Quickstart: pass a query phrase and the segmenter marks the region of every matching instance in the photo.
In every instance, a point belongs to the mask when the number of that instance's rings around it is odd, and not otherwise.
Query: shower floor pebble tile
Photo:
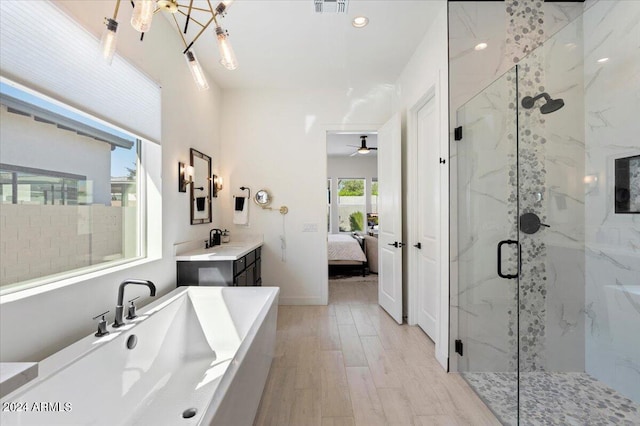
[[[604,384],[585,373],[520,373],[520,425],[568,425],[583,426],[616,425],[635,426],[640,425],[640,406]],[[517,425],[517,377],[515,373],[461,373],[467,382],[471,385],[502,422],[507,425]]]

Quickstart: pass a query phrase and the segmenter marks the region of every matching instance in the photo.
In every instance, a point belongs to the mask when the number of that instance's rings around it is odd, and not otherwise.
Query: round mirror
[[[272,200],[270,193],[266,190],[264,189],[260,189],[262,190],[257,191],[255,195],[254,200],[259,206],[264,207],[268,207]]]

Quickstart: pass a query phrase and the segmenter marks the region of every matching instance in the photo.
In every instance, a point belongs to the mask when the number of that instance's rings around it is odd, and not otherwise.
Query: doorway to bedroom
[[[366,300],[377,305],[378,291],[378,179],[377,132],[329,131],[327,137],[327,220],[329,303],[339,300],[342,304],[350,301]]]

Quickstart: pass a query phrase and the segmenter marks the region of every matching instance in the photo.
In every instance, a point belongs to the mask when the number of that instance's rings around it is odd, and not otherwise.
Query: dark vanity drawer
[[[234,278],[234,286],[247,286],[247,275],[246,271],[245,271],[241,273]]]
[[[246,267],[246,256],[234,261],[234,275],[236,275],[243,271]]]
[[[261,247],[259,247],[254,251],[255,253],[256,259],[260,259],[261,257]]]
[[[256,258],[256,254],[255,250],[253,251],[252,251],[245,256],[246,264],[247,266],[250,265],[255,262]]]

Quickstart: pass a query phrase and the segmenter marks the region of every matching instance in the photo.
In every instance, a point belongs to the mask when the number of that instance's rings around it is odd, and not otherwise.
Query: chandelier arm
[[[183,52],[183,54],[187,52],[191,47],[198,39],[208,27],[211,23],[215,21],[215,17],[212,16],[209,20],[203,27],[200,31],[189,44]]]
[[[208,5],[210,10],[210,12],[214,17],[218,14],[217,13],[213,7],[210,0],[207,0]],[[216,24],[217,26],[217,21]]]
[[[115,11],[114,9],[113,19],[114,21],[117,20],[117,15],[119,10],[120,2],[122,0],[117,0],[116,2]]]
[[[191,9],[200,11],[209,13],[212,12],[208,9],[198,7],[194,6],[192,6]],[[178,8],[189,8],[189,6],[185,5],[177,4]]]
[[[192,17],[187,18],[189,19],[201,27],[203,27],[206,25],[204,24],[203,24],[194,18]],[[184,12],[179,10],[178,12],[182,15],[186,17],[187,17],[187,14]]]
[[[184,45],[187,46],[186,40],[185,38],[180,30],[180,25],[179,25],[177,20],[175,14],[171,14],[172,18],[173,16],[174,21]],[[183,52],[184,54],[188,48]]]
[[[184,32],[184,34],[187,34],[188,25],[190,20],[192,8],[193,6],[193,0],[190,0],[189,6],[185,23]]]

